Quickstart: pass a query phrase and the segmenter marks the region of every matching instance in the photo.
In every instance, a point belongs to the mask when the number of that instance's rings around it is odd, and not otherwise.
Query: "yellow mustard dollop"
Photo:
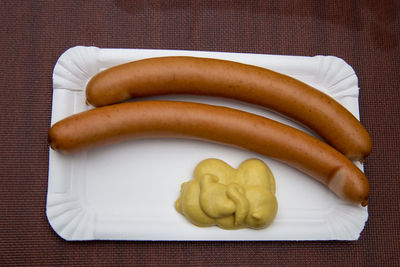
[[[175,201],[175,207],[177,211],[186,217],[189,221],[195,225],[203,227],[216,225],[224,229],[238,229],[246,227],[257,229],[264,228],[271,224],[277,213],[278,207],[277,200],[275,196],[275,182],[274,177],[270,169],[263,161],[256,159],[251,159],[244,161],[236,170],[220,159],[207,159],[202,161],[195,167],[193,179],[182,184],[179,198]]]

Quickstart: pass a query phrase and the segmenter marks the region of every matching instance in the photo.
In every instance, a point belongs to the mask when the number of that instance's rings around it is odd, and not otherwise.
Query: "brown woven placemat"
[[[399,181],[400,163],[400,92],[399,88],[400,50],[400,3],[394,0],[382,1],[225,1],[143,1],[22,1],[0,0],[0,266],[89,266],[160,265],[255,266],[400,266],[400,218],[399,211],[400,185]],[[334,55],[342,58],[353,66],[359,78],[361,120],[373,137],[374,148],[365,165],[365,171],[371,182],[370,216],[360,240],[353,242],[123,242],[114,241],[67,242],[58,237],[48,224],[45,213],[47,188],[48,156],[47,133],[50,122],[52,94],[52,71],[58,57],[67,49],[77,45],[93,45],[106,48],[150,48],[240,52],[289,55]]]

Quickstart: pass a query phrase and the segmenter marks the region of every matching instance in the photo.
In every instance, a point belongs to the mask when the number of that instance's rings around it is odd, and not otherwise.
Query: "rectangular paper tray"
[[[50,149],[47,206],[47,216],[50,224],[59,236],[67,240],[357,240],[368,217],[367,208],[346,204],[319,183],[300,172],[279,162],[255,153],[227,146],[198,141],[169,139],[134,140],[101,148],[71,156],[64,156]],[[332,96],[348,109],[358,118],[358,79],[353,69],[341,59],[331,56],[304,57],[233,53],[164,50],[122,49],[103,49],[79,46],[71,48],[62,54],[55,66],[53,74],[53,95],[52,124],[69,115],[92,108],[85,104],[85,86],[89,79],[99,71],[121,63],[151,57],[174,55],[182,55],[226,59],[268,68],[286,74],[303,81]],[[243,161],[250,158],[259,158],[268,164],[273,172],[276,180],[279,208],[277,216],[273,224],[262,230],[243,229],[239,230],[223,230],[217,227],[200,228],[192,225],[174,209],[174,202],[178,197],[181,183],[192,178],[192,172],[196,164],[205,158],[220,158],[235,168]],[[218,98],[193,96],[165,96],[152,99],[169,99],[199,102],[232,107],[262,115],[306,131],[303,127],[263,108],[236,101]]]

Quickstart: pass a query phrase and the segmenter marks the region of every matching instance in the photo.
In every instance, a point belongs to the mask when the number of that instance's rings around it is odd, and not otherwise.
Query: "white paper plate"
[[[344,202],[323,186],[303,173],[274,160],[252,152],[226,146],[206,142],[187,140],[158,139],[154,140],[134,140],[96,149],[71,156],[62,155],[50,149],[47,206],[47,216],[50,224],[59,236],[67,240],[357,240],[368,217],[367,208],[351,205]],[[307,83],[332,96],[358,117],[358,80],[352,68],[341,59],[331,56],[306,57],[188,51],[125,49],[103,49],[77,46],[67,50],[59,59],[53,71],[53,97],[52,124],[69,115],[92,108],[85,104],[85,86],[89,79],[99,71],[121,63],[150,57],[174,55],[184,55],[225,59],[256,65],[284,73]],[[192,178],[192,172],[197,163],[206,158],[218,158],[235,167],[248,158],[259,158],[269,165],[276,179],[279,210],[274,223],[266,229],[260,230],[243,229],[239,230],[224,230],[217,227],[201,228],[192,225],[174,209],[174,202],[179,195],[181,183]],[[271,118],[305,131],[303,127],[263,108],[236,101],[218,98],[193,96],[168,96],[151,98],[191,101],[227,106],[251,112]]]

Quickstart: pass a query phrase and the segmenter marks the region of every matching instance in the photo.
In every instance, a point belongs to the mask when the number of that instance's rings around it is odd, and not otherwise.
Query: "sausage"
[[[139,101],[112,105],[96,108],[70,116],[54,124],[49,131],[49,142],[52,149],[68,154],[103,145],[134,138],[143,138],[166,137],[197,139],[237,146],[275,159],[285,163],[309,175],[325,185],[340,197],[350,202],[366,205],[369,193],[369,183],[362,171],[341,153],[324,142],[308,134],[287,125],[250,113],[225,107],[196,103],[176,101]]]
[[[234,99],[262,106],[282,114],[308,127],[330,144],[349,158],[353,160],[362,160],[371,153],[372,143],[370,135],[360,122],[345,108],[332,98],[318,90],[302,82],[288,76],[263,68],[230,61],[206,58],[182,57],[166,57],[152,58],[135,61],[110,68],[95,75],[88,83],[86,87],[87,101],[96,107],[118,103],[131,98],[171,94],[183,94],[217,96]]]

